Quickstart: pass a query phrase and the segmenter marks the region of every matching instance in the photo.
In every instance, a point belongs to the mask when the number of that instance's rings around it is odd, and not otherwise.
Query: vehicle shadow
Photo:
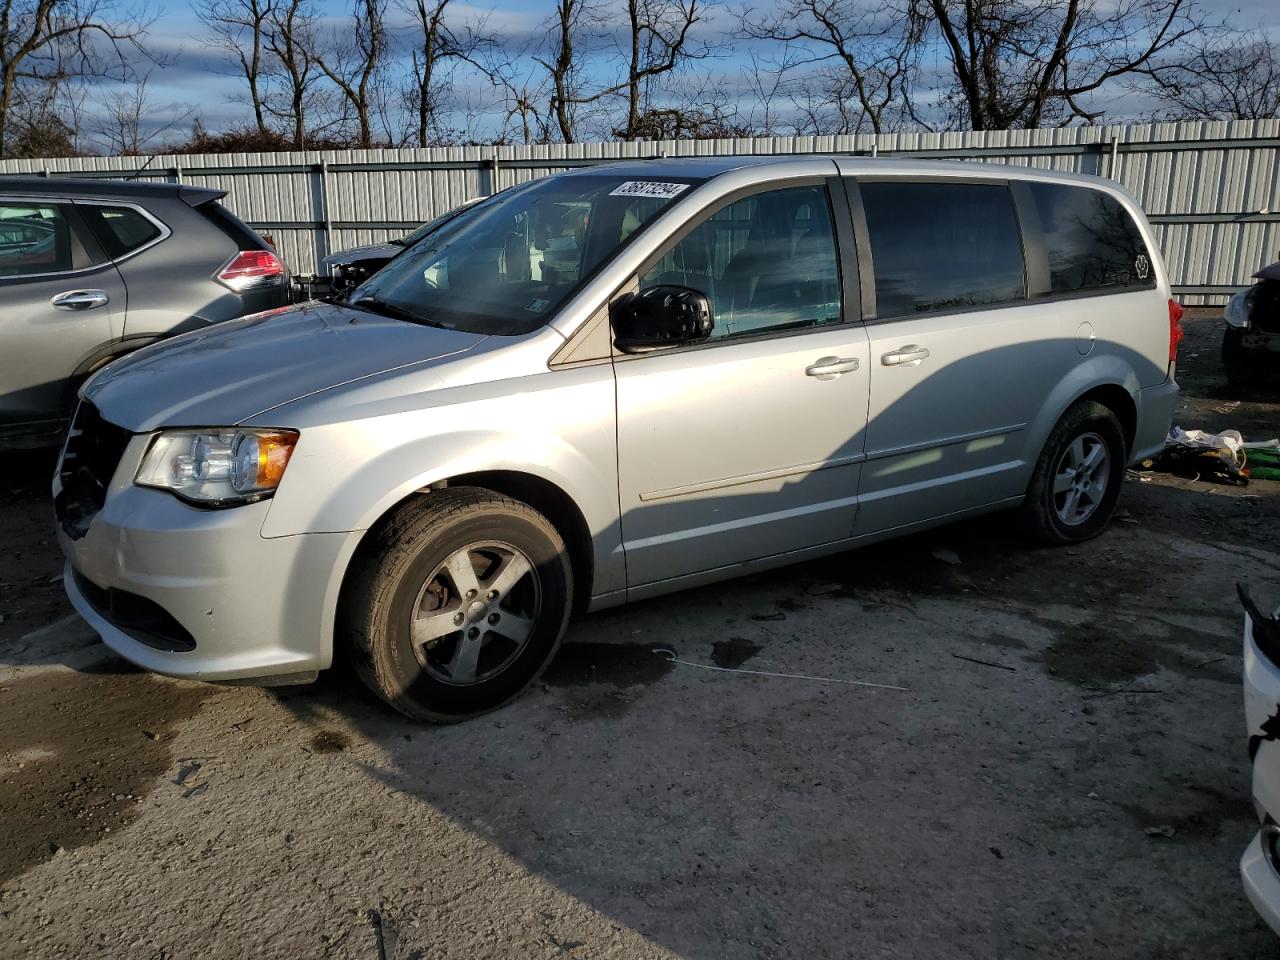
[[[1237,611],[1217,606],[1253,550],[1276,557],[1264,534],[1235,541],[1240,568],[1195,568],[1187,559],[1210,548],[1211,534],[1183,552],[1168,545],[1198,535],[1183,520],[1241,506],[1209,492],[1128,483],[1119,521],[1097,541],[1064,551],[1029,547],[1010,515],[996,515],[790,567],[586,616],[573,623],[559,655],[529,694],[500,711],[452,727],[426,727],[397,717],[339,669],[314,688],[276,691],[286,708],[319,732],[341,720],[382,751],[365,771],[387,789],[423,802],[586,904],[665,947],[685,956],[870,956],[896,942],[924,955],[949,956],[958,942],[996,950],[1022,942],[1025,956],[1069,956],[1125,935],[1145,896],[1133,878],[1158,869],[1181,913],[1172,936],[1190,943],[1240,943],[1253,923],[1227,869],[1222,884],[1205,884],[1224,854],[1219,835],[1245,840],[1252,828],[1247,779],[1236,760],[1238,679],[1230,664],[1199,665],[1239,650]],[[1177,814],[1178,842],[1156,849],[1142,829]],[[1156,658],[1146,664],[1108,657],[1105,646],[1130,643]],[[1176,696],[1111,696],[1129,687],[1181,690]],[[1089,919],[1066,933],[1051,920],[1071,910]],[[1280,519],[1280,498],[1271,490],[1261,508],[1270,522]],[[1175,732],[1185,722],[1210,753],[1200,754]],[[909,687],[898,692],[823,681],[858,680]],[[1096,623],[1098,644],[1068,651]],[[729,674],[705,666],[805,677]],[[653,651],[659,646],[677,651],[678,664]]]

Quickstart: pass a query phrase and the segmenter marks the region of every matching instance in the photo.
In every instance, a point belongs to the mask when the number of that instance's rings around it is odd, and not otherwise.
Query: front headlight
[[[298,438],[298,432],[294,430],[217,428],[205,430],[185,430],[163,431],[153,439],[135,477],[137,485],[170,490],[182,499],[209,506],[229,506],[254,502],[270,496],[279,484]]]
[[[1224,320],[1230,326],[1242,329],[1247,329],[1249,325],[1249,319],[1257,291],[1257,284],[1245,290],[1239,292],[1230,298],[1224,310]]]

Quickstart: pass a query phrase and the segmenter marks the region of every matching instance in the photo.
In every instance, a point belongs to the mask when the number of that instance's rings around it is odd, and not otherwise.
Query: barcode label
[[[611,191],[610,196],[632,196],[670,199],[676,196],[688,188],[690,184],[663,182],[641,181],[628,181]]]

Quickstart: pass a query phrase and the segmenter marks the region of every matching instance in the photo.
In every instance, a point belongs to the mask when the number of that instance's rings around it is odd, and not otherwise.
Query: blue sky
[[[167,61],[151,71],[148,94],[150,123],[164,127],[181,118],[173,129],[157,137],[156,144],[183,136],[197,115],[207,128],[214,131],[245,123],[249,116],[242,83],[225,56],[201,43],[201,25],[191,3],[163,4],[150,30],[149,45]],[[459,0],[450,6],[453,24],[485,18],[487,32],[501,37],[508,49],[516,49],[529,40],[541,35],[554,7],[551,0]],[[686,79],[690,82],[707,81],[745,99],[745,73],[753,53],[766,56],[776,51],[739,39],[715,56],[692,67]],[[1280,36],[1274,23],[1277,0],[1202,0],[1202,9],[1242,30],[1265,25],[1273,36]],[[720,0],[709,7],[707,21],[699,25],[707,39],[718,39],[736,27],[737,0]],[[1116,116],[1139,116],[1147,106],[1137,95],[1113,87],[1095,102]],[[463,74],[458,78],[461,96],[481,106],[497,104],[497,95],[479,76]],[[334,0],[321,0],[317,5],[334,28],[345,21],[351,4]],[[926,68],[946,70],[946,62],[937,50],[927,59]],[[480,122],[474,132],[490,136],[496,129],[496,118]],[[389,12],[392,25],[408,22],[392,1]],[[594,68],[600,80],[612,80],[605,65]],[[97,87],[94,96],[109,95],[110,84]]]

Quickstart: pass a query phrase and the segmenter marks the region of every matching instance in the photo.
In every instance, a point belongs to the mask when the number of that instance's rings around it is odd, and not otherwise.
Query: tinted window
[[[714,320],[712,339],[783,329],[841,322],[841,297],[830,209],[825,187],[811,186],[782,189],[752,196],[723,207],[692,230],[639,279],[641,289],[660,284],[675,284],[695,288],[710,297]]]
[[[1029,188],[1040,219],[1046,245],[1052,293],[1064,293],[1108,287],[1152,287],[1156,281],[1146,247],[1135,223],[1123,206],[1110,195],[1094,189],[1044,183],[1030,183]]]
[[[88,204],[80,207],[81,212],[111,258],[117,258],[141,247],[160,236],[161,230],[149,219],[136,210],[128,207],[114,207]]]
[[[418,321],[478,333],[519,336],[546,324],[558,308],[600,265],[617,254],[638,229],[694,186],[689,180],[630,180],[616,175],[574,174],[548,177],[501,193],[440,226],[352,292],[348,301]]]
[[[926,311],[955,309],[1021,300],[1025,297],[1024,271],[1020,236],[1010,194],[1005,186],[979,184],[874,182],[860,184],[874,263],[877,315],[882,318],[907,316]]]
[[[0,276],[15,276],[41,274],[70,270],[72,266],[70,231],[63,213],[56,205],[24,204],[0,202]]]

